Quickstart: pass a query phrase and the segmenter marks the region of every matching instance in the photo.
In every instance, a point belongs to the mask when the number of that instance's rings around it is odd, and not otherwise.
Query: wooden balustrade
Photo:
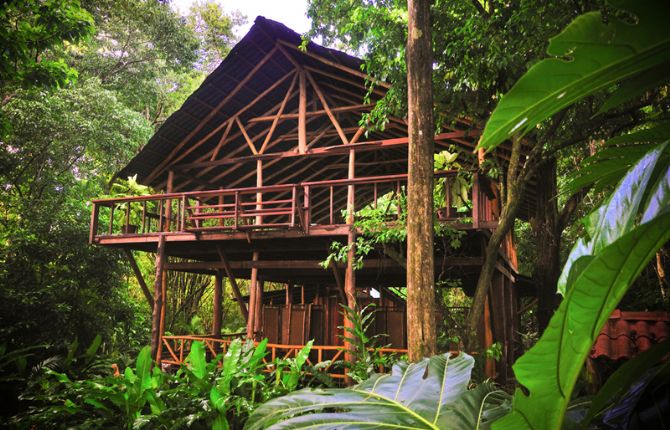
[[[242,188],[165,194],[93,200],[89,238],[92,243],[99,236],[123,236],[218,231],[235,231],[253,229],[289,229],[300,228],[307,234],[311,226],[346,225],[346,221],[341,215],[346,209],[347,187],[354,186],[358,208],[377,208],[382,199],[390,207],[392,201],[394,209],[389,211],[387,221],[394,221],[400,215],[402,195],[407,181],[407,174],[391,175]],[[473,228],[489,228],[494,227],[491,217],[482,215],[491,207],[490,198],[483,193],[476,173],[471,195],[472,213],[457,214],[451,207],[449,185],[456,171],[444,171],[435,173],[436,180],[445,179],[445,207],[438,210],[438,218],[443,221],[460,222],[471,214]]]
[[[227,338],[216,338],[204,336],[185,335],[181,336],[163,336],[163,344],[164,352],[161,360],[163,364],[174,365],[180,365],[184,364],[193,341],[199,341],[203,343],[207,352],[210,357],[215,357],[219,354],[225,355],[233,337],[240,337],[241,333]],[[342,346],[326,345],[313,345],[306,363],[311,366],[326,362],[320,370],[335,379],[345,379],[344,369],[334,369],[334,363],[344,358],[344,351]],[[266,365],[266,372],[272,371],[276,359],[295,358],[305,345],[295,345],[273,344],[266,344],[267,352],[263,360]],[[407,349],[391,348],[370,349],[370,351],[383,355],[389,355],[393,354],[402,355],[407,354]],[[377,371],[384,372],[388,370],[382,367]],[[253,343],[258,346],[258,341]]]

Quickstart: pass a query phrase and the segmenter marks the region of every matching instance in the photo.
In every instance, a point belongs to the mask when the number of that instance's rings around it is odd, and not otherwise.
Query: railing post
[[[110,218],[108,231],[108,235],[112,235],[113,231],[114,212],[115,210],[115,203],[111,203],[110,206]]]
[[[186,225],[186,219],[185,221],[186,216],[186,212],[187,200],[185,195],[182,195],[181,204],[181,220],[180,231],[184,233]]]
[[[309,234],[309,230],[311,221],[310,218],[311,218],[310,213],[311,211],[310,186],[305,184],[304,189],[304,220],[305,224],[304,229],[306,234]]]
[[[292,207],[290,219],[290,226],[292,229],[295,225],[295,215],[297,204],[296,205],[297,195],[297,186],[293,184],[292,189],[292,201],[291,203]]]
[[[130,221],[130,210],[131,202],[127,200],[126,204],[125,219],[125,225],[124,229],[123,234],[128,234]]]
[[[146,200],[143,201],[142,210],[142,218],[141,233],[145,234],[146,224],[146,212],[147,204]]]
[[[91,216],[90,230],[89,235],[89,244],[92,244],[97,234],[98,226],[99,211],[99,207],[96,203],[92,203]]]
[[[163,201],[162,197],[159,201],[158,212],[158,218],[159,216],[158,223],[158,231],[161,232],[163,231]]]
[[[239,191],[235,191],[235,200],[234,205],[235,203],[234,210],[234,229],[237,230],[238,228],[239,207]]]
[[[331,184],[330,189],[329,212],[329,224],[332,225],[334,224],[334,188]]]
[[[374,182],[373,187],[373,205],[374,209],[377,209],[378,205],[377,203],[378,195],[378,183],[376,182]]]

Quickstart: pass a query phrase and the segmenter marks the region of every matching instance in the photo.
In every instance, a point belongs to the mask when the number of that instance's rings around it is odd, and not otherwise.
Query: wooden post
[[[91,217],[89,237],[89,244],[93,243],[98,230],[99,208],[98,204],[92,203]]]
[[[264,282],[259,276],[256,283],[256,295],[254,317],[254,330],[255,340],[259,340],[262,336],[263,330],[262,320],[263,310],[263,304]]]
[[[306,86],[306,82],[305,75],[304,71],[299,71],[299,101],[298,124],[298,143],[299,153],[304,154],[306,151],[307,142],[306,144],[306,107],[307,101]]]
[[[221,337],[222,313],[222,306],[223,284],[223,274],[221,270],[217,270],[215,277],[214,296],[213,309],[213,313],[212,336],[217,339]]]
[[[165,202],[166,206],[165,211],[166,222],[164,226],[164,231],[168,232],[171,230],[172,218],[172,200],[166,198]],[[174,171],[170,169],[168,173],[167,186],[167,192],[172,194],[174,186]]]
[[[164,269],[165,247],[165,236],[161,234],[159,237],[156,254],[156,259],[155,263],[156,273],[154,285],[154,305],[152,315],[152,337],[151,346],[152,356],[158,361],[160,358],[161,341],[160,324],[160,317],[163,304],[162,283]]]
[[[414,362],[435,354],[437,346],[436,314],[435,310],[433,198],[434,176],[434,142],[432,82],[432,60],[430,6],[430,0],[408,0],[408,38],[406,54],[408,89],[408,132],[409,136],[408,155],[407,266],[407,320],[409,360]]]
[[[157,352],[157,358],[156,360],[160,365],[162,353],[162,341],[165,331],[166,312],[168,296],[167,295],[168,273],[167,269],[163,269],[161,275],[161,288],[162,300],[160,316],[159,335],[159,346]],[[163,264],[167,265],[169,262],[169,257],[166,253]]]
[[[291,304],[292,304],[293,299],[292,294],[292,285],[290,282],[285,284],[285,291],[286,295],[285,302],[286,305]]]
[[[347,256],[347,263],[345,271],[344,291],[348,308],[355,310],[356,306],[355,279],[354,263],[355,257],[355,228],[354,224],[355,198],[355,185],[349,185],[347,192],[347,210],[346,223],[349,228],[347,239],[349,248]],[[346,338],[350,336],[345,328],[353,328],[353,322],[349,319],[345,313],[344,324],[345,329],[344,334],[345,360],[352,361],[354,356],[353,346]],[[355,152],[352,148],[349,152],[348,173],[348,179],[355,179]]]
[[[252,339],[254,338],[254,328],[256,305],[256,301],[257,291],[256,286],[258,274],[258,270],[255,266],[251,270],[250,282],[249,287],[249,301],[247,323],[247,338]],[[252,255],[252,261],[256,262],[259,258],[259,253],[255,250]]]
[[[257,175],[256,186],[259,187],[263,187],[263,163],[262,159],[257,159],[257,166],[256,177]],[[263,198],[263,193],[259,190],[256,194],[256,210],[260,212],[263,208],[262,202]],[[255,220],[255,225],[261,225],[263,222],[263,217],[260,215],[256,215]]]

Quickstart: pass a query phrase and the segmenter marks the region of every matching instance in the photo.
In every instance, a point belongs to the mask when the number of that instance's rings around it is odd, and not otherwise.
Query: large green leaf
[[[490,384],[471,393],[466,389],[475,360],[469,355],[462,353],[455,357],[449,354],[437,356],[412,364],[403,363],[396,365],[390,375],[377,375],[359,385],[349,389],[308,389],[299,391],[271,401],[259,407],[249,419],[246,428],[250,430],[259,429],[333,429],[391,428],[422,429],[457,428],[485,428],[490,420],[506,411],[505,405],[509,398]]]
[[[191,347],[189,354],[187,358],[191,372],[199,379],[204,379],[207,374],[207,366],[205,349],[203,344],[199,341],[193,341]]]
[[[666,120],[651,124],[644,128],[631,133],[620,135],[608,140],[606,146],[580,163],[579,168],[568,174],[566,184],[562,186],[561,193],[571,195],[589,186],[593,186],[595,191],[598,192],[609,186],[616,184],[628,169],[632,166],[656,144],[666,141],[670,135],[670,121]],[[666,150],[665,157],[670,156]]]
[[[559,429],[578,375],[594,341],[604,323],[643,268],[647,265],[654,254],[670,237],[670,210],[666,207],[659,215],[650,221],[635,228],[605,248],[595,256],[569,287],[565,298],[552,318],[548,327],[537,344],[522,356],[514,365],[514,371],[519,383],[529,392],[527,396],[520,388],[515,392],[513,412],[493,424],[493,429]]]
[[[587,96],[624,80],[635,76],[670,60],[670,32],[665,31],[670,17],[670,4],[662,0],[610,0],[611,5],[626,11],[631,15],[625,21],[612,14],[605,23],[599,11],[580,15],[558,35],[551,39],[547,52],[552,57],[541,61],[533,66],[500,101],[487,123],[479,145],[489,151],[513,135],[523,136],[553,114]]]
[[[590,240],[579,239],[572,249],[558,281],[557,291],[565,296],[569,275],[576,270],[585,268],[583,266],[572,264],[580,258],[589,255],[596,255],[605,247],[613,242],[631,229],[635,221],[643,195],[658,161],[665,148],[665,144],[654,147],[644,156],[637,163],[625,176],[604,206],[595,211],[597,215],[589,227]],[[573,277],[579,273],[573,273]]]

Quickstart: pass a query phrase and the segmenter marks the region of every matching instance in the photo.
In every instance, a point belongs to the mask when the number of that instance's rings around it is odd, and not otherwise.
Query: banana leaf
[[[490,150],[514,135],[522,137],[547,118],[587,96],[610,87],[616,83],[629,79],[670,61],[670,32],[665,30],[670,17],[670,4],[662,0],[610,0],[609,5],[627,13],[611,14],[606,22],[600,12],[591,12],[579,16],[558,35],[551,39],[547,52],[552,57],[543,60],[533,66],[500,101],[486,125],[479,147]]]
[[[572,249],[558,281],[557,291],[565,296],[570,272],[583,267],[574,264],[579,258],[590,255],[596,255],[606,246],[610,244],[627,232],[633,227],[643,196],[655,168],[665,148],[666,144],[653,147],[626,175],[621,181],[618,187],[604,206],[596,210],[597,216],[592,218],[588,227],[590,240],[580,239]]]

